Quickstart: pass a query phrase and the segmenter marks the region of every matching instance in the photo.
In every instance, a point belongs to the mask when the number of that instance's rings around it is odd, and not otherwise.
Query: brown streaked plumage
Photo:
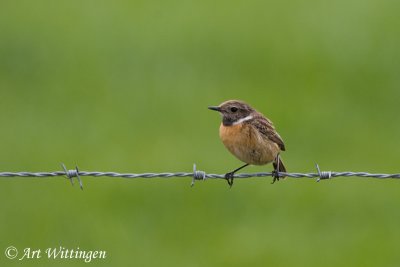
[[[226,148],[235,156],[240,160],[247,164],[225,175],[229,185],[232,186],[234,174],[241,169],[249,165],[264,165],[272,162],[274,167],[274,172],[287,172],[279,155],[281,151],[285,151],[285,146],[282,139],[275,129],[272,122],[262,114],[257,111],[243,101],[235,100],[229,100],[217,106],[212,106],[208,108],[220,112],[222,116],[222,122],[220,126],[219,134],[222,141]],[[274,175],[273,183],[281,177]]]

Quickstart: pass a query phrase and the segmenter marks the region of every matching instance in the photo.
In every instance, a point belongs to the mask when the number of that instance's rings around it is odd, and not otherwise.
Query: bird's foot
[[[278,182],[280,178],[278,170],[274,169],[276,170],[272,171],[272,174],[273,180],[271,184],[274,184],[277,180]]]
[[[225,174],[225,179],[227,180],[228,184],[230,187],[231,188],[233,184],[234,176],[235,172],[230,172]]]

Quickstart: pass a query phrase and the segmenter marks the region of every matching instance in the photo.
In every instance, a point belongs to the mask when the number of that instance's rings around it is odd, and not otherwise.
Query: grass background
[[[399,172],[399,164],[400,36],[399,2],[390,0],[286,1],[41,1],[6,1],[0,4],[0,96],[1,132],[0,171],[59,171],[61,161],[71,168],[76,164],[83,170],[134,172],[191,171],[193,162],[206,172],[225,173],[241,164],[229,154],[218,139],[219,116],[205,108],[228,99],[244,99],[272,119],[286,144],[288,150],[282,156],[289,171],[312,172],[317,161],[322,169],[340,171]],[[298,266],[398,266],[400,257],[396,250],[400,242],[399,181],[352,178],[341,178],[316,184],[314,180],[287,179],[272,186],[269,179],[237,180],[231,191],[223,180],[200,182],[190,189],[190,179],[129,180],[84,177],[84,192],[62,179],[0,179],[0,266],[86,266],[82,260],[8,260],[1,251],[12,244],[19,249],[57,247],[107,250],[107,260],[92,261],[93,266]],[[251,167],[245,171],[271,171],[271,166]]]

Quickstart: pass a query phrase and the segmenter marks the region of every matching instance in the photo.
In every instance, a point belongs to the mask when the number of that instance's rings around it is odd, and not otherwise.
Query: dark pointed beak
[[[221,108],[218,106],[209,106],[208,109],[216,111],[221,112]]]

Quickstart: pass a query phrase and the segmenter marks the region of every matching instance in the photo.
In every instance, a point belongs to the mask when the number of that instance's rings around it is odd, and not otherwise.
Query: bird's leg
[[[225,174],[225,178],[227,181],[229,186],[232,187],[233,184],[234,174],[238,171],[248,166],[250,164],[246,164],[238,168],[231,172]]]
[[[274,184],[277,180],[278,182],[280,178],[279,175],[280,155],[278,154],[273,163],[273,165],[274,169],[272,173],[273,179],[273,180],[271,184]]]

